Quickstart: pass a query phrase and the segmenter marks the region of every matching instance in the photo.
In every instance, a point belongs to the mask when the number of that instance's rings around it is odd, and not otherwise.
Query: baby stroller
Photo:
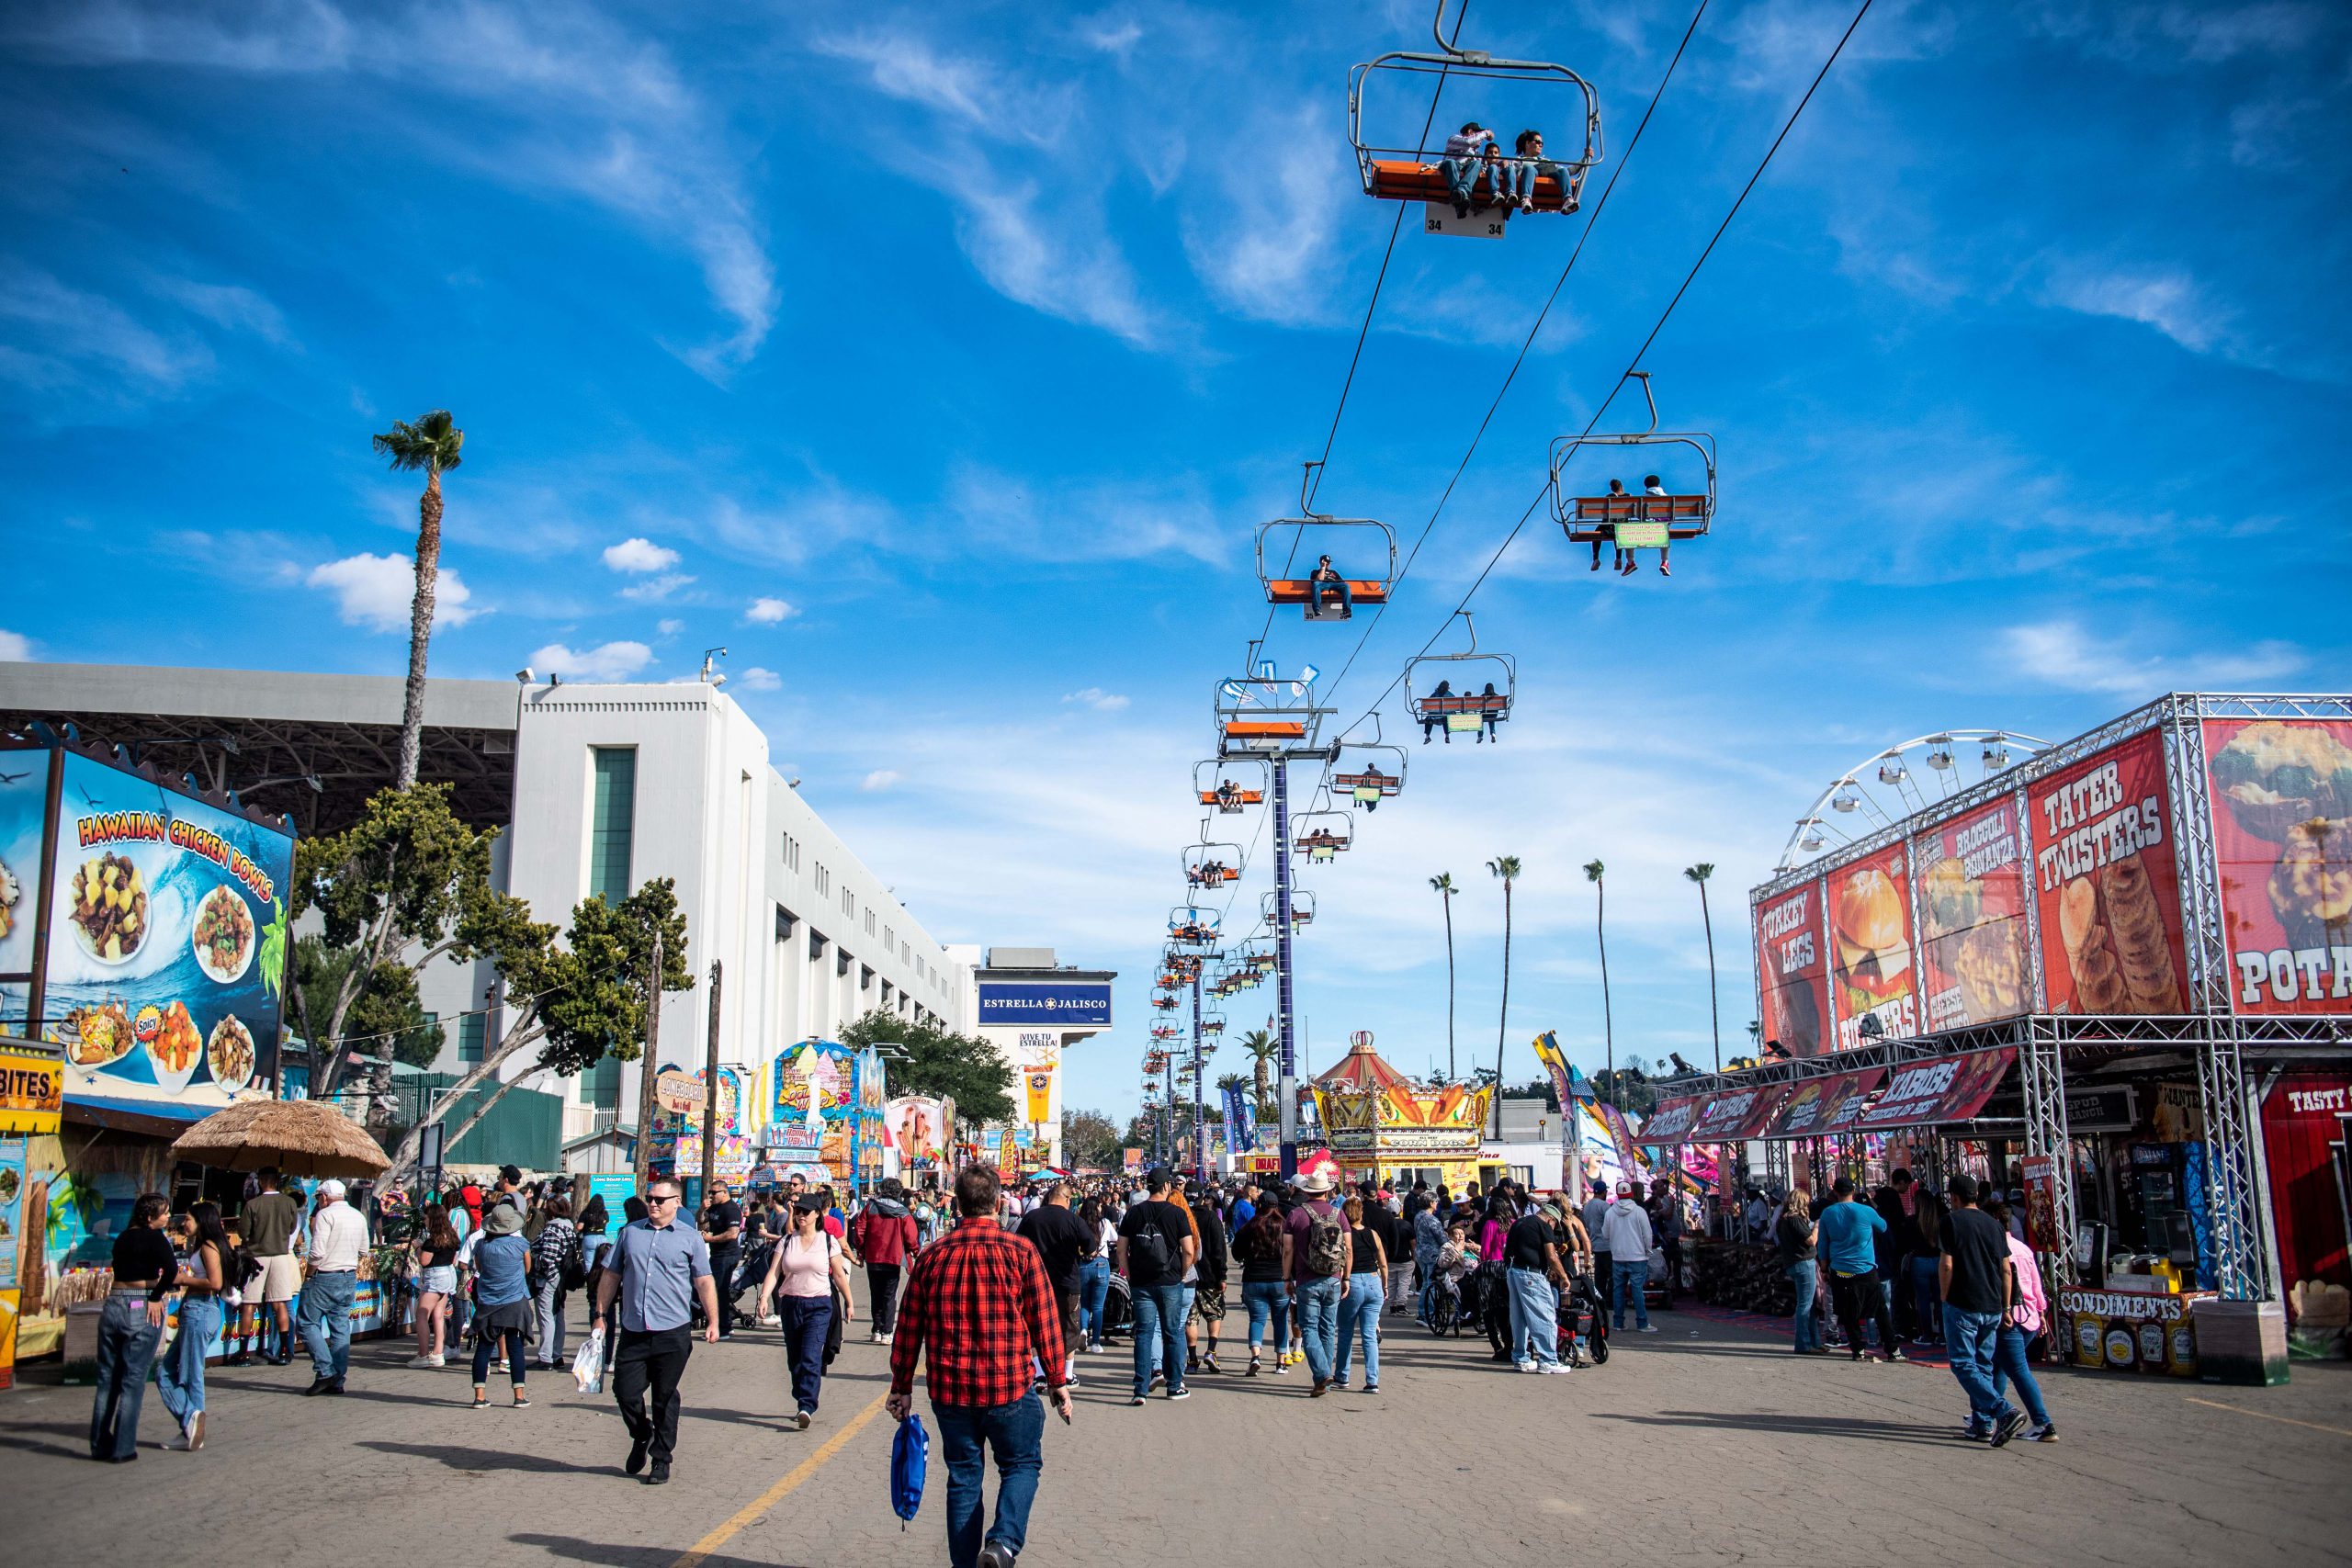
[[[1570,1288],[1563,1296],[1557,1316],[1559,1360],[1573,1367],[1588,1360],[1597,1366],[1608,1359],[1608,1317],[1599,1287],[1590,1274],[1578,1273],[1571,1277]]]
[[[1116,1337],[1131,1332],[1133,1318],[1131,1287],[1125,1277],[1114,1271],[1109,1280],[1102,1312],[1102,1337],[1106,1343]]]

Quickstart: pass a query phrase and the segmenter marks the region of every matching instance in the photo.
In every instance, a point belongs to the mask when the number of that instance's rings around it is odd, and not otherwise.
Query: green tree
[[[1118,1126],[1107,1114],[1099,1111],[1065,1108],[1061,1123],[1061,1145],[1063,1160],[1073,1167],[1117,1169],[1120,1166],[1122,1146]]]
[[[1277,1115],[1273,1078],[1280,1054],[1280,1043],[1274,1032],[1267,1028],[1248,1032],[1241,1043],[1252,1061],[1251,1076],[1254,1110],[1259,1122],[1272,1122]]]
[[[410,649],[402,722],[396,763],[395,786],[404,788],[416,783],[419,772],[428,647],[435,614],[443,513],[440,475],[459,466],[464,436],[447,410],[434,410],[413,423],[395,421],[391,431],[372,436],[373,450],[389,459],[393,471],[424,472],[426,480],[420,497]]]
[[[1608,1077],[1614,1078],[1613,1025],[1606,955],[1605,932],[1605,865],[1597,858],[1585,863],[1582,869],[1589,881],[1596,886],[1597,901],[1596,923],[1604,1002],[1604,1032]]]
[[[1014,1072],[989,1041],[908,1020],[876,1008],[841,1029],[841,1043],[860,1048],[870,1045],[886,1048],[886,1077],[893,1093],[954,1098],[957,1121],[976,1124],[1012,1122],[1014,1118]]]
[[[1521,862],[1514,855],[1502,855],[1489,861],[1487,868],[1502,882],[1505,906],[1505,926],[1503,950],[1501,1003],[1498,1018],[1498,1059],[1492,1081],[1499,1082],[1502,1075],[1507,1021],[1512,919],[1512,894],[1514,882],[1521,873]],[[1495,1127],[1499,1137],[1501,1118],[1499,1099],[1498,1095],[1495,1099]]]
[[[428,1019],[420,1003],[415,973],[393,964],[374,968],[345,1015],[345,1044],[418,1068],[430,1067],[445,1044],[445,1029]],[[300,937],[294,946],[292,970],[297,1015],[309,1010],[323,1016],[359,955],[356,950],[330,948],[322,938],[314,935]]]
[[[1441,893],[1443,906],[1448,976],[1448,1083],[1455,1080],[1456,1070],[1454,1039],[1455,964],[1451,924],[1451,898],[1458,889],[1449,872],[1430,878],[1430,886]]]

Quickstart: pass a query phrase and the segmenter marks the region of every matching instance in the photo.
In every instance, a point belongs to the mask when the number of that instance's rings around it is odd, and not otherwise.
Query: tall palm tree
[[[1505,903],[1505,931],[1503,951],[1501,1010],[1498,1018],[1498,1054],[1494,1096],[1495,1116],[1495,1134],[1498,1140],[1501,1134],[1501,1105],[1503,1077],[1503,1059],[1507,1025],[1509,978],[1512,919],[1511,898],[1513,884],[1521,872],[1521,863],[1516,855],[1501,855],[1487,863],[1490,873],[1502,880]]]
[[[1702,899],[1702,921],[1706,933],[1710,975],[1711,1014],[1713,1041],[1715,1072],[1722,1072],[1719,1007],[1711,923],[1706,889],[1707,883],[1714,869],[1713,863],[1698,863],[1685,869],[1683,874],[1698,886]]]
[[[1599,900],[1596,919],[1604,999],[1604,1029],[1607,1061],[1606,1077],[1611,1102],[1615,1103],[1616,1088],[1613,1052],[1613,1027],[1606,957],[1605,932],[1605,868],[1602,861],[1597,858],[1586,863],[1582,868],[1589,880],[1595,885]]]
[[[1456,1081],[1454,1038],[1455,967],[1450,909],[1451,897],[1458,889],[1449,872],[1430,878],[1430,886],[1441,893],[1443,901],[1449,978],[1448,1042],[1448,1083]]]
[[[1279,1040],[1270,1029],[1258,1029],[1250,1032],[1243,1037],[1242,1045],[1252,1060],[1252,1094],[1258,1118],[1261,1121],[1271,1121],[1275,1114],[1272,1081],[1274,1066],[1280,1052]]]
[[[443,512],[440,475],[460,465],[464,434],[447,410],[434,410],[413,422],[395,421],[391,431],[372,436],[373,450],[388,458],[394,471],[423,471],[426,481],[420,498],[420,522],[415,558],[415,586],[413,603],[410,655],[395,782],[402,789],[415,783],[418,775],[428,646],[434,618]]]

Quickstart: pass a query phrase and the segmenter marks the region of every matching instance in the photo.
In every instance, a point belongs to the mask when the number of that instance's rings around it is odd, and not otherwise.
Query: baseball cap
[[[1621,1179],[1616,1185],[1615,1191],[1617,1197],[1625,1198],[1632,1196],[1632,1184],[1630,1180]]]

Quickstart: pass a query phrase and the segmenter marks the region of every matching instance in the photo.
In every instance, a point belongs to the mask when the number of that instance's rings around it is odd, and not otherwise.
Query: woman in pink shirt
[[[2046,1325],[2049,1305],[2036,1255],[2023,1240],[2010,1233],[2006,1237],[2013,1276],[2009,1295],[2011,1303],[1997,1330],[1992,1381],[1996,1400],[2003,1395],[2005,1380],[2016,1382],[2018,1399],[2033,1424],[2026,1435],[2032,1441],[2055,1442],[2059,1438],[2029,1364],[2028,1348]],[[2005,1201],[1986,1205],[1986,1211],[2007,1231],[2011,1213]]]

